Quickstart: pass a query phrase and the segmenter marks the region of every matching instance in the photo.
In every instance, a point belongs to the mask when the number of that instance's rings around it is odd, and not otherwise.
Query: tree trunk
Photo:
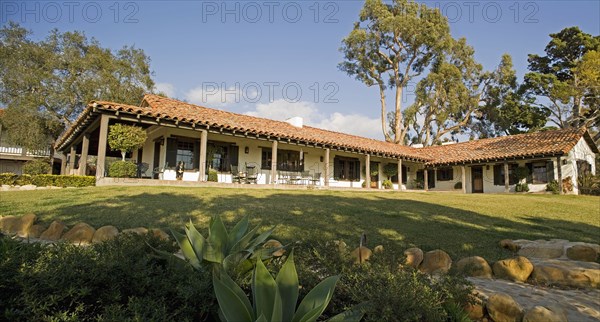
[[[50,165],[50,169],[48,174],[53,174],[54,160],[54,156],[55,150],[54,145],[55,147],[55,142],[54,140],[51,144],[49,152],[49,160],[48,160]]]
[[[121,151],[122,159],[122,161],[125,161],[126,151]]]
[[[394,121],[395,129],[395,138],[394,143],[404,145],[404,136],[403,129],[401,132],[401,125],[403,125],[403,117],[401,109],[402,104],[401,103],[403,91],[401,84],[397,84],[396,88],[395,107],[395,123]]]
[[[387,131],[386,120],[386,110],[385,95],[385,91],[384,87],[380,84],[379,85],[380,94],[381,112],[381,121],[382,129],[384,136],[386,142],[391,142],[392,140]]]

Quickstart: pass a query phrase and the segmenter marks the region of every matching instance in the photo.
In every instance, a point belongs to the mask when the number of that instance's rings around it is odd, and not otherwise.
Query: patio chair
[[[301,173],[300,180],[301,180],[303,184],[308,184],[311,180],[310,172],[308,171],[302,171]]]
[[[146,176],[146,170],[147,172],[149,168],[149,164],[144,162],[142,162],[137,164],[137,174],[138,178],[142,178]]]
[[[319,172],[315,173],[314,173],[311,180],[311,183],[314,185],[320,184],[321,177],[321,173]]]
[[[231,165],[231,169],[230,170],[232,177],[232,183],[238,182],[236,183],[241,183],[244,178],[245,178],[243,174],[244,173],[239,172],[238,167],[239,166]]]
[[[258,174],[256,167],[251,166],[247,166],[246,169],[246,173],[245,182],[250,184],[251,183],[257,184]]]

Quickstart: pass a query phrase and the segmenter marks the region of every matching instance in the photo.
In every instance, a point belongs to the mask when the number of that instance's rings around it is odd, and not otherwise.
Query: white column
[[[368,154],[366,154],[365,159],[365,187],[368,189],[370,189],[371,180],[370,173],[370,155]]]
[[[402,189],[402,159],[399,158],[398,161],[398,170],[397,168],[398,176],[398,190],[401,191]]]
[[[89,151],[89,139],[90,137],[88,133],[84,133],[83,135],[82,148],[79,166],[79,175],[85,176],[86,175],[87,167],[87,159]]]
[[[330,150],[328,147],[325,151],[325,161],[324,180],[324,184],[325,186],[329,186],[330,170]]]
[[[200,130],[200,137],[201,143],[200,141],[199,162],[199,174],[198,181],[203,182],[207,180],[206,175],[206,164],[207,142],[207,138],[208,134],[206,130],[202,130],[201,132]]]
[[[97,159],[96,178],[98,179],[104,177],[105,170],[107,141],[109,120],[109,116],[105,114],[101,115],[99,137]]]
[[[271,167],[271,182],[272,184],[276,184],[277,168],[277,157],[278,141],[274,140],[272,144]]]
[[[466,183],[466,166],[462,165],[464,166],[461,166],[462,184],[462,190],[463,194],[466,194]]]

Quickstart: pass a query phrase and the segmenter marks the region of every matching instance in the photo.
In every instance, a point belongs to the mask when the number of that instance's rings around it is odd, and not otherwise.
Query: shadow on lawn
[[[598,243],[598,227],[586,224],[543,218],[527,218],[513,217],[523,221],[515,221],[427,202],[380,196],[348,197],[342,195],[309,193],[303,194],[267,191],[263,196],[253,196],[242,193],[228,194],[224,196],[189,193],[144,193],[132,196],[121,196],[97,200],[92,204],[59,206],[57,218],[71,224],[83,220],[97,227],[109,224],[117,225],[120,229],[142,226],[170,228],[182,231],[184,223],[192,219],[198,228],[204,232],[210,216],[214,214],[222,215],[226,223],[230,227],[246,214],[250,214],[254,225],[260,221],[264,229],[278,224],[274,236],[287,244],[298,240],[306,242],[319,242],[337,239],[343,240],[351,247],[357,246],[360,233],[366,232],[371,247],[381,244],[400,253],[406,248],[416,246],[426,251],[438,248],[444,249],[455,259],[467,256],[480,255],[489,260],[510,256],[509,252],[498,247],[498,241],[504,239],[546,239],[557,238]]]

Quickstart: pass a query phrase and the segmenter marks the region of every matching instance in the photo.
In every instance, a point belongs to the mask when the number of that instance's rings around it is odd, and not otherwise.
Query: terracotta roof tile
[[[545,155],[549,156],[566,154],[573,148],[586,132],[584,129],[567,129],[563,130],[556,130],[500,137],[487,139],[483,139],[447,145],[426,147],[420,150],[432,160],[427,165],[435,165],[470,162],[482,162],[490,160],[498,160],[512,158],[531,157]]]
[[[194,124],[202,124],[214,128],[218,128],[255,135],[269,136],[283,140],[291,140],[365,152],[378,153],[396,157],[402,157],[425,162],[430,166],[471,162],[483,162],[502,159],[567,154],[583,136],[589,137],[586,131],[573,129],[550,131],[477,140],[449,145],[418,148],[397,145],[392,143],[306,126],[296,127],[286,122],[261,118],[203,107],[156,95],[147,94],[140,107],[104,101],[93,101],[66,132],[57,141],[57,148],[63,144],[77,131],[78,125],[90,115],[94,109],[99,110],[117,111],[150,117],[171,120]],[[598,150],[595,144],[591,149]]]

